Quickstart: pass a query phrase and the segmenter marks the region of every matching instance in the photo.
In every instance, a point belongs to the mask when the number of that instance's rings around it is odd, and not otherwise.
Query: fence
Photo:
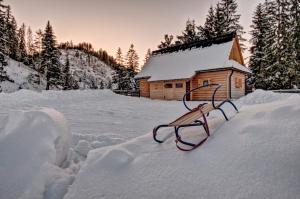
[[[140,97],[140,93],[139,90],[113,90],[114,93],[127,96]]]
[[[285,89],[283,90],[272,90],[273,92],[280,93],[296,93],[300,94],[300,89]]]

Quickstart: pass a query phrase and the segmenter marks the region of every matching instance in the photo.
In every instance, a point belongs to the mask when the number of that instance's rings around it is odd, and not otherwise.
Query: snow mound
[[[116,148],[116,149],[109,150],[106,152],[105,152],[103,156],[98,163],[98,165],[102,165],[107,168],[109,169],[110,168],[116,169],[124,167],[126,165],[127,165],[134,160],[134,157],[128,150],[120,148]]]
[[[253,92],[243,97],[238,102],[244,105],[249,105],[266,103],[275,101],[284,99],[293,94],[285,94],[275,93],[272,91],[266,91],[259,89],[258,89]]]
[[[6,123],[0,130],[0,160],[5,160],[0,162],[0,199],[13,199],[20,198],[24,193],[27,198],[33,198],[30,193],[39,190],[42,194],[48,186],[52,187],[54,179],[49,181],[50,176],[55,179],[59,179],[59,181],[63,181],[64,177],[56,171],[61,169],[59,168],[67,158],[68,153],[71,141],[71,136],[67,122],[62,114],[52,109],[45,108],[37,111],[17,111],[10,114],[6,119]]]
[[[236,102],[240,105],[244,104],[248,106],[241,106],[238,114],[230,115],[231,119],[226,123],[220,114],[218,120],[209,116],[209,121],[212,135],[201,147],[189,153],[178,151],[174,144],[174,138],[170,137],[164,144],[158,144],[153,141],[151,134],[136,138],[128,142],[118,145],[93,150],[88,154],[88,158],[78,174],[74,183],[66,195],[64,199],[120,198],[124,199],[135,198],[153,199],[158,198],[172,199],[177,198],[200,198],[211,199],[220,198],[224,199],[241,198],[298,198],[300,194],[300,175],[298,171],[300,167],[300,158],[299,154],[300,148],[300,96],[280,98],[283,95],[260,91],[256,92]]]

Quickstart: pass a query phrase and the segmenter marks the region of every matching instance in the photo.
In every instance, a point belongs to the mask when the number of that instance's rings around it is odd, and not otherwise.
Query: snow
[[[70,70],[71,74],[78,83],[79,89],[97,89],[110,88],[112,79],[112,75],[114,71],[111,67],[107,65],[98,58],[87,54],[81,51],[77,50],[61,50],[62,54],[60,58],[60,63],[65,64],[67,54],[68,54],[70,63]],[[45,78],[36,71],[20,62],[18,62],[8,57],[5,58],[8,64],[4,69],[9,79],[8,81],[0,82],[0,88],[2,92],[9,93],[17,91],[21,89],[35,90],[37,91],[41,90],[45,90],[46,86]]]
[[[75,80],[79,82],[79,86],[81,89],[92,88],[109,88],[111,84],[113,71],[111,67],[106,64],[98,58],[94,56],[86,54],[85,52],[78,50],[61,50],[62,56],[61,54],[60,61],[63,65],[69,57],[70,69],[71,73]]]
[[[300,166],[299,152],[300,148],[300,124],[298,119],[300,115],[300,96],[291,96],[280,99],[279,95],[266,92],[260,91],[253,94],[257,98],[261,96],[265,102],[261,104],[245,105],[241,107],[242,103],[238,102],[240,109],[240,113],[236,115],[230,110],[231,120],[227,122],[220,116],[216,118],[209,118],[213,134],[204,145],[192,152],[186,153],[176,149],[173,137],[169,138],[166,143],[159,145],[153,141],[150,133],[134,139],[120,145],[98,149],[90,152],[87,159],[65,199],[98,198],[203,198],[298,198],[300,191],[300,175],[298,171]],[[250,95],[240,101],[249,101],[254,97]],[[268,97],[271,102],[267,102]]]
[[[43,79],[42,81],[41,79],[42,83],[40,86],[37,82],[39,77],[38,72],[37,72],[21,63],[13,60],[13,59],[6,57],[6,58],[8,65],[4,67],[4,69],[10,81],[6,81],[0,82],[0,86],[3,92],[7,93],[14,92],[20,89],[40,90],[45,88],[45,84],[43,84]]]
[[[241,65],[233,60],[228,60],[231,50],[234,41],[232,41],[221,44],[215,44],[209,47],[201,48],[194,48],[190,50],[187,50],[170,53],[154,55],[152,56],[143,68],[141,72],[135,76],[135,78],[150,77],[149,81],[169,80],[174,79],[181,79],[190,78],[194,75],[196,71],[201,71],[217,69],[228,68],[234,68],[248,73],[251,71],[246,67]]]
[[[14,93],[0,95],[0,159],[6,161],[0,161],[0,198],[52,199],[133,198],[249,198],[298,198],[300,191],[299,171],[300,131],[300,94],[281,94],[259,90],[235,101],[240,111],[237,115],[228,103],[224,107],[231,120],[226,122],[218,110],[211,112],[208,121],[213,135],[199,148],[189,153],[180,151],[176,148],[172,129],[163,130],[161,135],[167,137],[166,143],[158,144],[152,140],[151,131],[154,126],[172,121],[187,111],[180,101],[164,101],[130,97],[117,95],[108,90],[58,91],[44,91],[39,93],[26,90],[21,90]],[[197,128],[184,130],[189,139],[194,140],[194,132],[201,133]],[[63,114],[50,109],[38,111],[42,107],[52,107]],[[200,102],[189,102],[193,107]],[[54,141],[59,137],[61,142]],[[71,138],[68,129],[70,125]],[[11,164],[13,160],[18,164]]]
[[[0,187],[1,199],[13,199],[22,197],[23,193],[28,196],[24,198],[33,198],[30,193],[39,190],[41,194],[43,193],[46,185],[43,181],[47,181],[42,176],[47,175],[52,176],[50,168],[53,170],[57,167],[62,166],[67,157],[71,141],[71,135],[66,121],[62,114],[52,109],[45,108],[37,111],[19,111],[11,112],[9,116],[4,120],[5,122],[0,131],[0,180],[1,178]],[[58,175],[56,171],[52,174]]]

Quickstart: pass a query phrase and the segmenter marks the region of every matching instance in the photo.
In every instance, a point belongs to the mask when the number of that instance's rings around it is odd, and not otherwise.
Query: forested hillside
[[[5,5],[3,0],[0,0],[0,92],[13,92],[20,89],[43,90],[61,90],[84,89],[111,89],[112,87],[116,89],[134,89],[136,85],[133,78],[138,70],[138,57],[132,45],[129,50],[125,61],[119,62],[112,56],[102,49],[96,50],[93,48],[92,44],[84,42],[77,44],[70,42],[58,43],[53,27],[49,20],[44,30],[39,29],[35,32],[28,26],[24,24],[18,26],[9,5]]]

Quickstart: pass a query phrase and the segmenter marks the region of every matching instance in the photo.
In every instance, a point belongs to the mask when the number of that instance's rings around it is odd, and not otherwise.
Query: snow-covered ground
[[[72,76],[78,83],[79,89],[96,89],[111,88],[112,78],[114,71],[110,66],[106,64],[98,58],[90,55],[82,51],[78,50],[61,50],[60,62],[65,65],[68,56],[70,67],[70,72]],[[44,77],[36,71],[20,62],[14,60],[6,56],[7,65],[4,69],[8,78],[9,79],[0,83],[0,92],[10,93],[21,89],[36,90],[45,90],[46,84]]]
[[[61,50],[61,55],[60,59],[61,63],[65,65],[67,58],[69,59],[70,67],[70,71],[75,80],[77,81],[81,89],[90,88],[94,88],[92,89],[98,88],[102,89],[105,88],[109,88],[111,85],[113,72],[112,68],[96,57],[79,50],[74,50],[71,49],[67,50]]]
[[[189,153],[178,151],[174,142],[174,137],[168,136],[173,130],[163,130],[163,134],[170,138],[162,145],[153,142],[150,132],[155,125],[172,121],[185,112],[182,102],[153,100],[115,95],[111,91],[89,90],[64,92],[60,91],[36,92],[23,90],[10,94],[0,94],[0,179],[0,199],[21,198],[63,198],[67,199],[122,198],[259,198],[297,198],[300,194],[300,157],[300,94],[278,94],[259,90],[237,101],[240,113],[236,114],[230,106],[226,105],[225,109],[231,119],[226,123],[219,112],[212,112],[208,120],[213,134],[201,147]],[[30,168],[31,163],[36,169],[24,174],[22,168]],[[62,113],[62,115],[51,109],[38,110],[42,107],[53,108]],[[70,146],[68,153],[60,146]],[[70,131],[73,137],[68,137]],[[197,102],[190,103],[195,106]],[[189,134],[191,140],[194,136]],[[44,125],[46,129],[40,129]],[[65,124],[65,120],[70,124]]]
[[[0,82],[0,87],[1,91],[7,93],[14,92],[20,89],[24,89],[37,90],[45,89],[45,84],[42,78],[41,80],[41,84],[39,83],[40,79],[38,72],[26,66],[22,63],[15,61],[13,59],[6,57],[6,62],[7,60],[8,65],[4,67],[4,69],[10,81],[6,81]]]

